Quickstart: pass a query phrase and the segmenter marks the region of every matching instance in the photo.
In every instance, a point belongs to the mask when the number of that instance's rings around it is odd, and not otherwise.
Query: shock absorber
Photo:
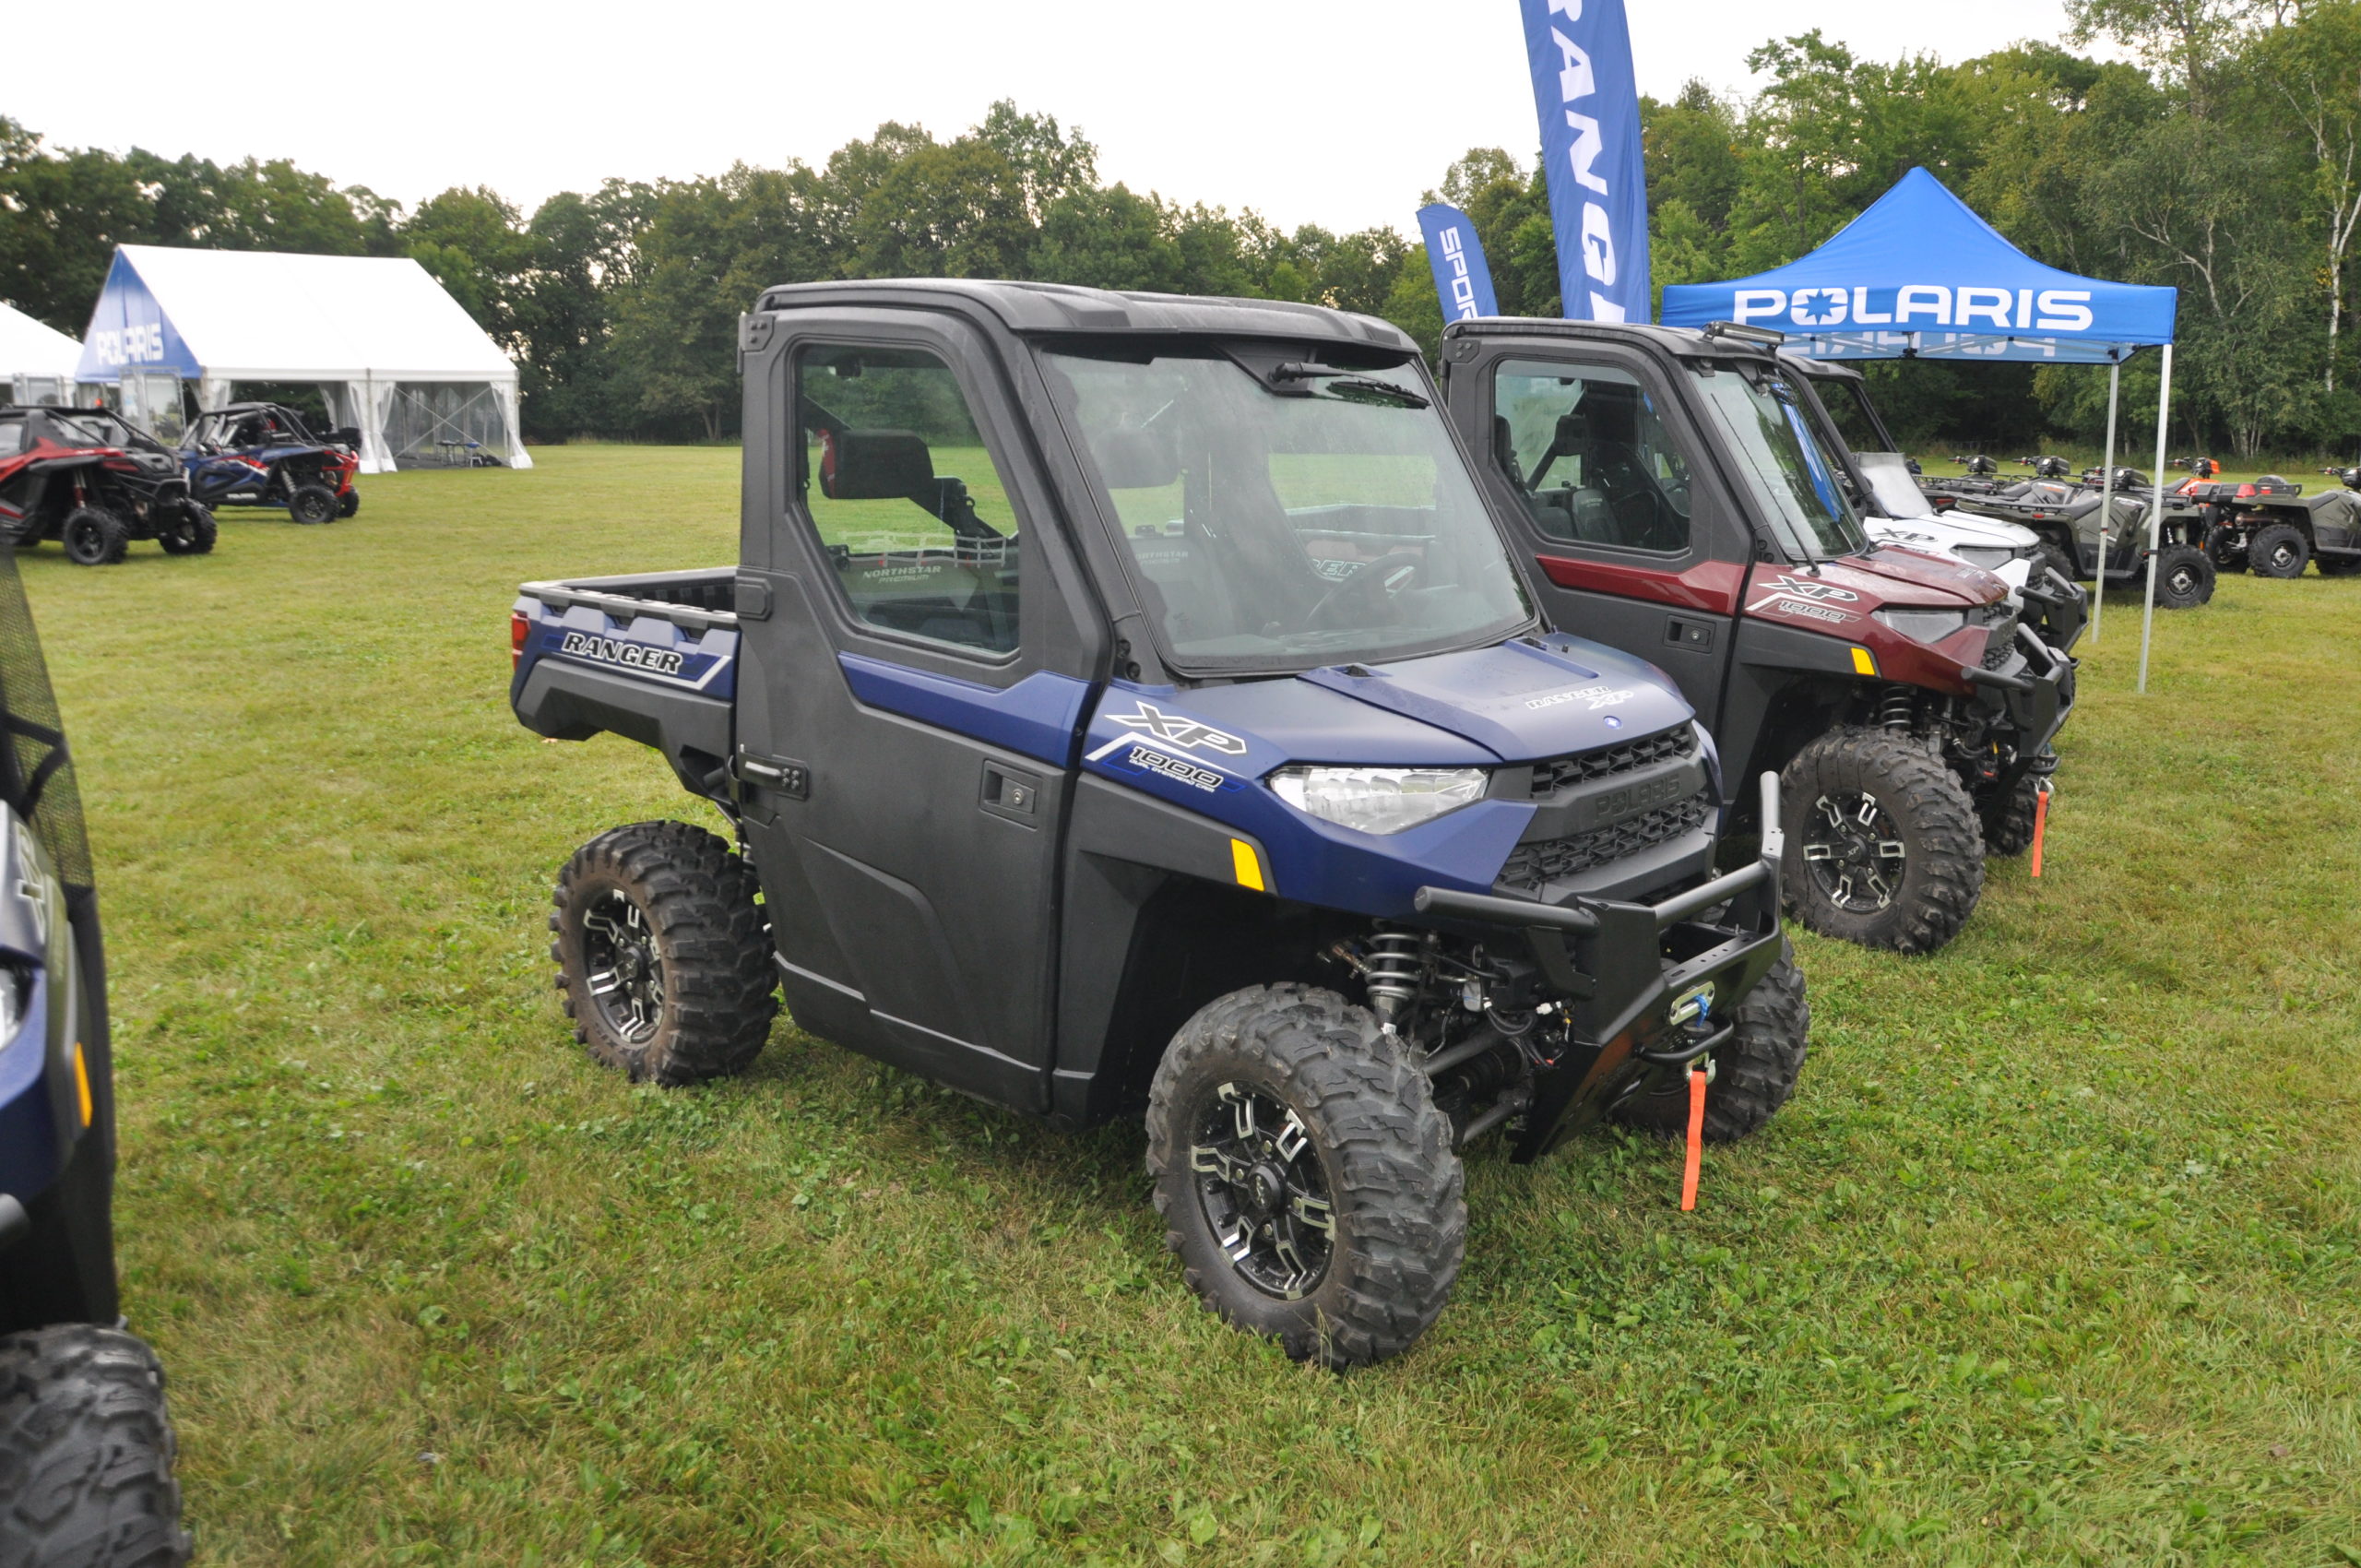
[[[1420,936],[1405,929],[1379,925],[1368,940],[1368,952],[1363,966],[1363,976],[1370,1003],[1382,1023],[1390,1028],[1403,1005],[1418,995],[1424,968]]]
[[[1880,726],[1897,732],[1907,732],[1912,727],[1915,716],[1914,695],[1910,688],[1900,684],[1888,684],[1880,695],[1877,721]]]

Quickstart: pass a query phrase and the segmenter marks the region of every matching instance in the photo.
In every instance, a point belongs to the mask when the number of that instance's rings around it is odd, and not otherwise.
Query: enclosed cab
[[[562,874],[552,922],[563,996],[590,1052],[638,1076],[676,1083],[742,1068],[765,1040],[777,987],[801,1028],[1001,1104],[1073,1126],[1145,1114],[1157,1203],[1192,1286],[1228,1320],[1339,1365],[1400,1351],[1435,1317],[1460,1264],[1465,1221],[1457,1150],[1498,1130],[1528,1159],[1600,1115],[1676,1129],[1707,1075],[1705,1136],[1739,1136],[1787,1099],[1805,1049],[1803,990],[1778,932],[1776,856],[1717,867],[1723,765],[1683,695],[1639,658],[1559,633],[1536,612],[1412,342],[1385,323],[1306,306],[967,281],[804,285],[769,291],[742,324],[745,459],[740,562],[710,572],[528,583],[515,607],[513,704],[526,726],[561,739],[612,731],[651,743],[729,830],[646,823],[593,839]]]
[[[1513,526],[1513,548],[1549,621],[1662,668],[1704,719],[1726,766],[1724,801],[1735,835],[1784,826],[1787,907],[1811,928],[1867,944],[1918,953],[1942,946],[1962,928],[1981,893],[1984,854],[2027,849],[2056,759],[2049,743],[2071,705],[2071,659],[2032,632],[2001,579],[1969,563],[1872,541],[1842,450],[1773,332],[1486,318],[1446,327],[1441,362],[1451,412]],[[1765,824],[1740,781],[1769,770],[1784,775],[1785,821]]]

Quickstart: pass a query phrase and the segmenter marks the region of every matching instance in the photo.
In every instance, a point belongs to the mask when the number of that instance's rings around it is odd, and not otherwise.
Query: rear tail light
[[[521,662],[521,655],[528,636],[529,623],[523,612],[512,612],[511,624],[512,649],[512,669]]]
[[[2258,493],[2258,488],[2253,482],[2240,484],[2236,493],[2236,496],[2240,499],[2250,498]]]

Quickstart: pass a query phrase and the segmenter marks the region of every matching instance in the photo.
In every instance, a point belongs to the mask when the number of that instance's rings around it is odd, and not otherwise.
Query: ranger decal
[[[684,656],[676,650],[574,631],[565,633],[559,650],[567,655],[669,676],[680,676],[683,671]]]

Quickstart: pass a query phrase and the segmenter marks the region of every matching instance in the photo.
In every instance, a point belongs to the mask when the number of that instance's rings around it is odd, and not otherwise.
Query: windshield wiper
[[[1271,390],[1286,395],[1312,396],[1319,388],[1291,384],[1326,382],[1325,390],[1345,400],[1361,402],[1382,402],[1400,407],[1424,409],[1431,405],[1421,394],[1378,378],[1360,374],[1344,368],[1313,362],[1283,362],[1272,366],[1263,378]]]
[[[1346,375],[1328,381],[1325,390],[1331,395],[1348,401],[1384,403],[1403,408],[1424,409],[1430,407],[1429,400],[1416,392],[1379,379],[1356,375]]]

